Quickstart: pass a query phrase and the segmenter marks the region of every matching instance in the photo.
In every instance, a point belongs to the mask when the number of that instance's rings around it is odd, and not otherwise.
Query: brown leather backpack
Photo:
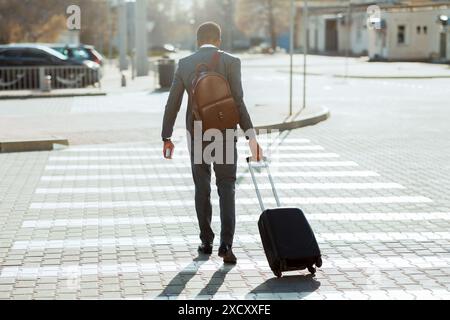
[[[190,97],[192,104],[192,108],[194,116],[194,120],[202,122],[203,131],[210,129],[217,129],[222,130],[235,128],[239,121],[239,114],[238,107],[232,95],[228,80],[223,76],[215,71],[220,59],[220,53],[219,51],[214,54],[210,64],[203,63],[196,66],[196,74],[192,86]]]

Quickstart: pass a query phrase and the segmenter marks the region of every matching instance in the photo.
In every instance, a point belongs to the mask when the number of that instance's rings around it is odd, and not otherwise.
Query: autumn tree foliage
[[[53,42],[57,41],[61,33],[67,29],[66,21],[68,16],[66,12],[68,6],[73,5],[78,5],[81,9],[81,23],[80,38],[83,43],[102,45],[109,41],[109,32],[107,20],[108,9],[106,0],[19,0],[0,0],[0,43],[29,42]]]
[[[52,41],[58,36],[59,32],[65,25],[65,11],[61,10],[60,0],[43,0],[39,1],[39,5],[36,5],[36,1],[28,0],[15,1],[5,0],[0,0],[0,43],[17,42],[23,42]]]

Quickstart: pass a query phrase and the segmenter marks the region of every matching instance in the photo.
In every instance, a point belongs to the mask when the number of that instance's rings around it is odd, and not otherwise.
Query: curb
[[[100,96],[105,96],[108,94],[105,92],[100,92],[96,93],[78,93],[56,94],[51,94],[47,95],[43,94],[39,94],[17,95],[0,95],[0,100],[12,100],[14,99],[19,100],[29,99],[50,98],[58,98],[75,97],[79,97]]]
[[[51,151],[55,149],[55,145],[61,145],[68,146],[69,144],[68,140],[63,138],[51,138],[47,139],[36,140],[14,141],[10,141],[0,142],[0,153],[24,152],[37,151]]]
[[[338,78],[360,79],[370,80],[371,79],[377,80],[388,79],[398,80],[405,79],[450,79],[450,76],[440,75],[442,76],[369,76],[359,75],[361,76],[355,75],[351,76],[339,75],[333,75],[333,77]]]
[[[282,131],[291,130],[314,125],[318,123],[327,120],[330,116],[330,111],[326,108],[322,108],[322,110],[305,118],[298,120],[293,120],[280,123],[276,124],[257,126],[255,128],[259,135],[259,130],[267,130],[265,131],[273,130],[277,130]]]
[[[340,74],[315,73],[309,73],[309,72],[305,75],[310,76],[321,76],[337,78],[359,79],[368,80],[383,80],[383,79],[387,80],[392,79],[392,80],[419,79],[450,79],[450,74],[449,76],[445,75],[431,75],[419,76],[421,75],[415,76],[411,75],[401,76],[393,76],[385,75],[387,76],[365,75],[347,75],[347,76]],[[303,72],[294,71],[293,74],[303,75]],[[279,70],[279,72],[287,73],[290,71]]]

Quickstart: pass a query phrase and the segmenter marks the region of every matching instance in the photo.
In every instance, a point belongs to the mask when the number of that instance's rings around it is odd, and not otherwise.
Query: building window
[[[424,34],[427,34],[427,26],[423,26],[423,30]]]
[[[420,34],[421,32],[421,26],[417,26],[417,34]]]
[[[406,42],[406,29],[405,25],[399,25],[397,31],[397,43],[400,44],[405,44]]]

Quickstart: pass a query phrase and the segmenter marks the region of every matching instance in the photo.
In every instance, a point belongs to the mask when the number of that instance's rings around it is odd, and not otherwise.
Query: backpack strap
[[[195,71],[195,72],[197,76],[205,69],[210,72],[215,71],[220,61],[220,51],[216,51],[213,55],[211,59],[210,63],[201,63],[196,66]]]
[[[211,71],[215,71],[220,61],[220,58],[221,54],[220,50],[217,50],[213,55],[211,61],[209,65],[209,70]]]

